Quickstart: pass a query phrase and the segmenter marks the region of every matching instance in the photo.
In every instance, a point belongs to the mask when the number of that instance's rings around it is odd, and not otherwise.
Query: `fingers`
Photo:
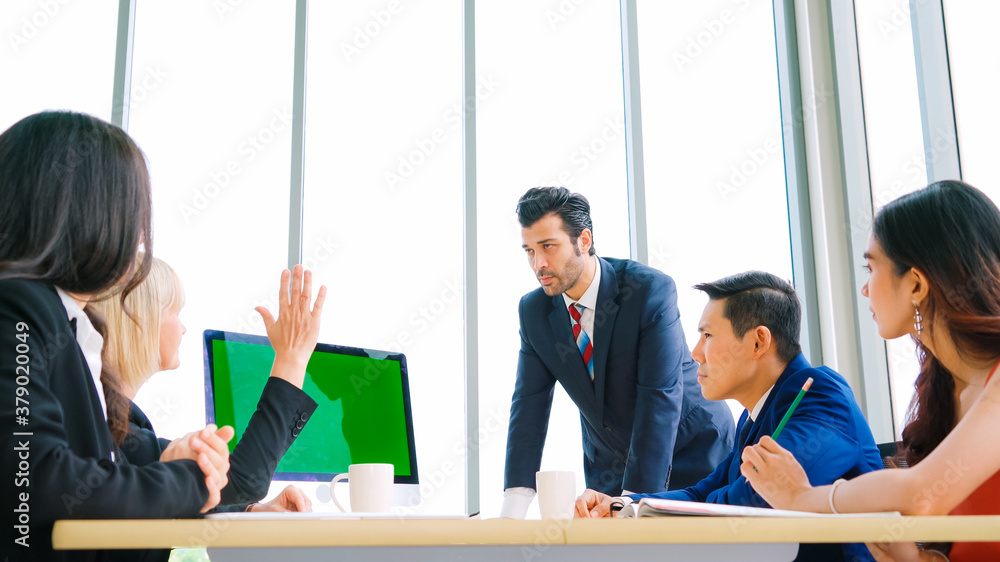
[[[231,429],[223,428],[221,436],[217,434],[216,425],[210,424],[197,435],[191,438],[190,447],[198,454],[197,459],[199,465],[206,476],[213,477],[220,488],[224,488],[228,483],[229,453],[226,437]]]
[[[235,429],[231,426],[224,426],[217,430],[215,434],[226,443],[232,440],[235,435]]]
[[[613,499],[609,496],[595,491],[591,489],[587,489],[575,502],[574,511],[574,516],[578,518],[584,518],[607,517],[610,513],[610,504]]]
[[[613,498],[604,494],[596,493],[597,499],[596,505],[591,509],[590,514],[591,517],[595,518],[610,517],[610,505],[613,500]]]
[[[284,489],[282,493],[285,497],[286,506],[289,511],[308,512],[312,512],[311,501],[305,493],[299,488],[290,485]]]
[[[748,479],[755,477],[757,472],[767,464],[759,453],[757,446],[749,446],[744,448],[741,458],[744,461],[741,465],[741,473]]]
[[[219,504],[221,497],[221,489],[212,476],[206,476],[206,486],[208,489],[208,499],[203,507],[200,511],[200,513],[205,513]]]
[[[289,281],[291,274],[286,268],[281,274],[279,290],[279,317],[284,315],[287,310],[289,299]]]
[[[275,320],[273,316],[268,309],[262,306],[255,307],[255,309],[260,315],[265,325],[265,329],[269,329],[275,322]]]
[[[768,452],[777,454],[786,450],[781,447],[769,436],[762,436],[757,445],[762,448]]]
[[[303,285],[300,297],[296,304],[304,308],[304,312],[309,312],[309,305],[312,294],[312,272],[308,270],[303,270]]]
[[[592,490],[588,489],[579,497],[578,497],[575,503],[575,511],[574,516],[577,518],[590,518],[590,513],[592,497],[594,493]]]
[[[300,306],[300,301],[302,293],[303,293],[302,288],[304,273],[304,268],[300,265],[296,265],[293,270],[292,275],[291,292],[288,302],[290,306],[295,307]]]
[[[325,285],[320,287],[312,312],[313,317],[317,319],[320,317],[327,293],[327,289]]]

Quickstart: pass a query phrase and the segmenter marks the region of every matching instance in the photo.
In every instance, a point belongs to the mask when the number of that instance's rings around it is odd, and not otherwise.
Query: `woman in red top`
[[[898,511],[907,515],[1000,515],[1000,446],[995,435],[1000,424],[1000,376],[992,376],[1000,359],[1000,211],[982,192],[962,182],[942,181],[895,200],[877,213],[865,258],[870,277],[862,289],[882,337],[891,340],[908,334],[915,339],[921,367],[900,453],[912,468],[874,472],[828,486],[812,488],[793,456],[767,437],[743,451],[742,473],[773,507],[816,512],[849,512]],[[919,549],[914,543],[869,544],[877,560],[946,560],[944,553]],[[951,550],[951,560],[1000,560],[1000,543],[956,543]]]

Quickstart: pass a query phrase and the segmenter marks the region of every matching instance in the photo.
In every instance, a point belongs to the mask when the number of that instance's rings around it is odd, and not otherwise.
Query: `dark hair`
[[[574,245],[584,229],[589,229],[593,235],[593,229],[588,200],[582,194],[570,192],[566,187],[537,187],[528,190],[519,200],[516,209],[519,221],[522,227],[527,228],[549,214],[556,214],[562,219],[564,231],[568,234]],[[589,255],[595,255],[594,243],[589,248]]]
[[[742,339],[747,332],[760,326],[766,326],[773,336],[779,358],[788,363],[802,352],[799,342],[801,318],[801,307],[793,286],[772,274],[759,271],[749,271],[723,278],[714,282],[698,284],[693,288],[703,291],[713,300],[725,300],[722,316],[730,321],[735,335]]]
[[[36,280],[76,294],[92,295],[112,289],[120,280],[129,277],[121,291],[121,300],[147,277],[151,264],[151,198],[148,172],[142,152],[121,128],[84,114],[69,112],[43,112],[22,119],[0,135],[0,279],[18,278]],[[128,400],[120,392],[116,375],[106,367],[100,378],[106,394],[109,427],[116,445],[121,443],[127,430]],[[99,332],[104,335],[100,316],[88,306],[85,310]],[[141,241],[145,246],[145,257],[137,263],[137,250]]]
[[[941,181],[896,199],[881,209],[874,219],[873,234],[900,276],[915,267],[928,279],[928,297],[920,306],[925,325],[946,324],[952,341],[963,360],[983,363],[996,360],[1000,352],[1000,212],[990,199],[976,188],[959,181]],[[947,435],[956,423],[955,385],[951,374],[918,338],[914,338],[921,370],[915,382],[916,392],[908,410],[900,456],[912,466],[927,456]]]

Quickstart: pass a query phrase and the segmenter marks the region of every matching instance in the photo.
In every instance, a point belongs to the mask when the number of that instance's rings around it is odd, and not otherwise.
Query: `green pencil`
[[[772,438],[776,440],[802,399],[805,394],[811,386],[813,380],[810,376],[805,382],[802,388],[798,394],[775,430],[771,436]]]

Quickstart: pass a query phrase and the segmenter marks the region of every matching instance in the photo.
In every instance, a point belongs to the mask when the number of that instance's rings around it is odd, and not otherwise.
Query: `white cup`
[[[349,481],[350,504],[352,512],[389,512],[391,508],[394,477],[394,465],[382,463],[350,464],[348,473],[336,475],[331,482],[331,496],[336,506],[343,512],[347,511],[337,499],[335,490],[337,482],[344,481]]]
[[[536,475],[536,487],[538,495],[541,519],[572,519],[575,511],[575,502],[577,497],[575,475],[574,471],[538,471]]]

